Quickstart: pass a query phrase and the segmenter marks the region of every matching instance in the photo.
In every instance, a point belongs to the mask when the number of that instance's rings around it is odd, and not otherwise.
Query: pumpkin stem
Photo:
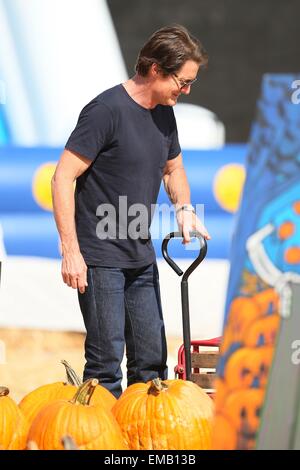
[[[67,361],[63,360],[61,360],[61,362],[64,366],[66,371],[67,379],[68,384],[76,386],[78,386],[78,387],[83,384],[81,380],[77,374]]]
[[[9,389],[6,387],[0,386],[0,397],[5,396],[7,396],[9,393]]]
[[[148,394],[157,394],[168,389],[168,387],[160,378],[156,378],[154,379],[153,379],[150,386],[148,390]]]
[[[71,436],[67,435],[61,438],[61,440],[65,451],[66,450],[78,450],[78,448],[75,443],[73,438]]]
[[[72,400],[70,400],[71,403],[76,404],[89,405],[92,396],[96,386],[99,384],[98,380],[94,378],[95,379],[89,379],[86,381],[79,387]]]

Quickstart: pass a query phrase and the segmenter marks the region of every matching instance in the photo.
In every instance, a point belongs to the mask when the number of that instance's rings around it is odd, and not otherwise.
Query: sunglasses
[[[178,85],[180,88],[180,90],[186,87],[188,87],[195,83],[197,80],[197,78],[196,78],[192,80],[185,80],[179,77],[178,76],[176,73],[173,73],[172,76],[175,77],[175,80]]]

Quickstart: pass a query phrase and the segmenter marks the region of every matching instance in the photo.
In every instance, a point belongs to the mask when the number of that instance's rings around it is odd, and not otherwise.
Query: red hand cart
[[[200,242],[200,251],[198,256],[184,273],[170,257],[167,250],[168,244],[171,238],[182,238],[181,232],[172,232],[166,236],[162,243],[162,253],[165,259],[178,276],[182,276],[181,287],[182,320],[183,328],[183,345],[179,348],[178,355],[178,363],[175,367],[175,377],[192,381],[200,386],[209,393],[214,393],[214,380],[216,376],[216,368],[219,356],[220,337],[206,340],[196,340],[191,341],[189,308],[188,279],[190,275],[205,258],[207,251],[207,242],[198,231],[192,231],[189,236],[198,238]]]

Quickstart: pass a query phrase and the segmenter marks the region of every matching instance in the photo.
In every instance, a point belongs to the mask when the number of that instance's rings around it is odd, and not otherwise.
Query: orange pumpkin
[[[203,390],[192,382],[180,380],[165,380],[155,379],[151,382],[134,384],[128,387],[116,403],[112,410],[121,428],[123,434],[130,449],[141,450],[173,450],[206,449],[211,448],[211,427],[214,407],[213,402]]]
[[[61,361],[66,369],[67,379],[68,383],[61,382],[57,382],[41,386],[26,395],[19,404],[19,406],[29,422],[31,424],[38,413],[44,406],[54,401],[61,399],[72,399],[77,389],[82,383],[81,379],[77,375],[76,373],[66,361]],[[110,410],[117,400],[107,389],[98,384],[92,398],[92,404],[97,403],[103,404],[105,408]]]
[[[64,436],[61,440],[64,450],[78,450],[78,448],[72,437],[68,436]],[[36,442],[32,441],[28,441],[26,450],[40,450],[37,445]]]
[[[4,387],[0,387],[0,436],[0,450],[21,450],[26,448],[26,441],[29,425],[26,419],[14,401],[8,396],[9,392],[8,388]]]
[[[91,397],[98,383],[97,379],[89,379],[82,385],[78,389],[72,400],[57,400],[45,406],[38,414],[35,418],[30,428],[28,436],[28,441],[34,441],[40,450],[63,450],[62,438],[67,435],[71,436],[79,450],[126,450],[127,448],[119,427],[112,413],[99,404],[90,404]]]

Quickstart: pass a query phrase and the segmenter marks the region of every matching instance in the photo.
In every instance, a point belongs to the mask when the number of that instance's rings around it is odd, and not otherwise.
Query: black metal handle
[[[182,315],[183,334],[184,348],[185,376],[187,380],[191,381],[191,342],[190,325],[189,304],[188,281],[189,276],[203,260],[205,258],[207,251],[207,243],[204,237],[197,231],[190,231],[189,233],[191,237],[197,237],[200,241],[200,251],[198,256],[184,273],[172,259],[168,255],[167,247],[170,239],[173,238],[182,238],[182,232],[172,232],[166,236],[162,243],[162,252],[165,259],[175,272],[180,276],[184,274],[181,283],[181,293]]]
[[[163,239],[162,246],[162,253],[164,258],[176,273],[180,276],[184,274],[183,280],[187,280],[189,276],[203,260],[205,258],[207,251],[207,243],[204,237],[197,231],[190,231],[189,233],[191,237],[197,237],[200,242],[200,251],[198,256],[184,273],[174,261],[170,257],[167,250],[168,244],[171,238],[183,238],[182,232],[172,232]]]

